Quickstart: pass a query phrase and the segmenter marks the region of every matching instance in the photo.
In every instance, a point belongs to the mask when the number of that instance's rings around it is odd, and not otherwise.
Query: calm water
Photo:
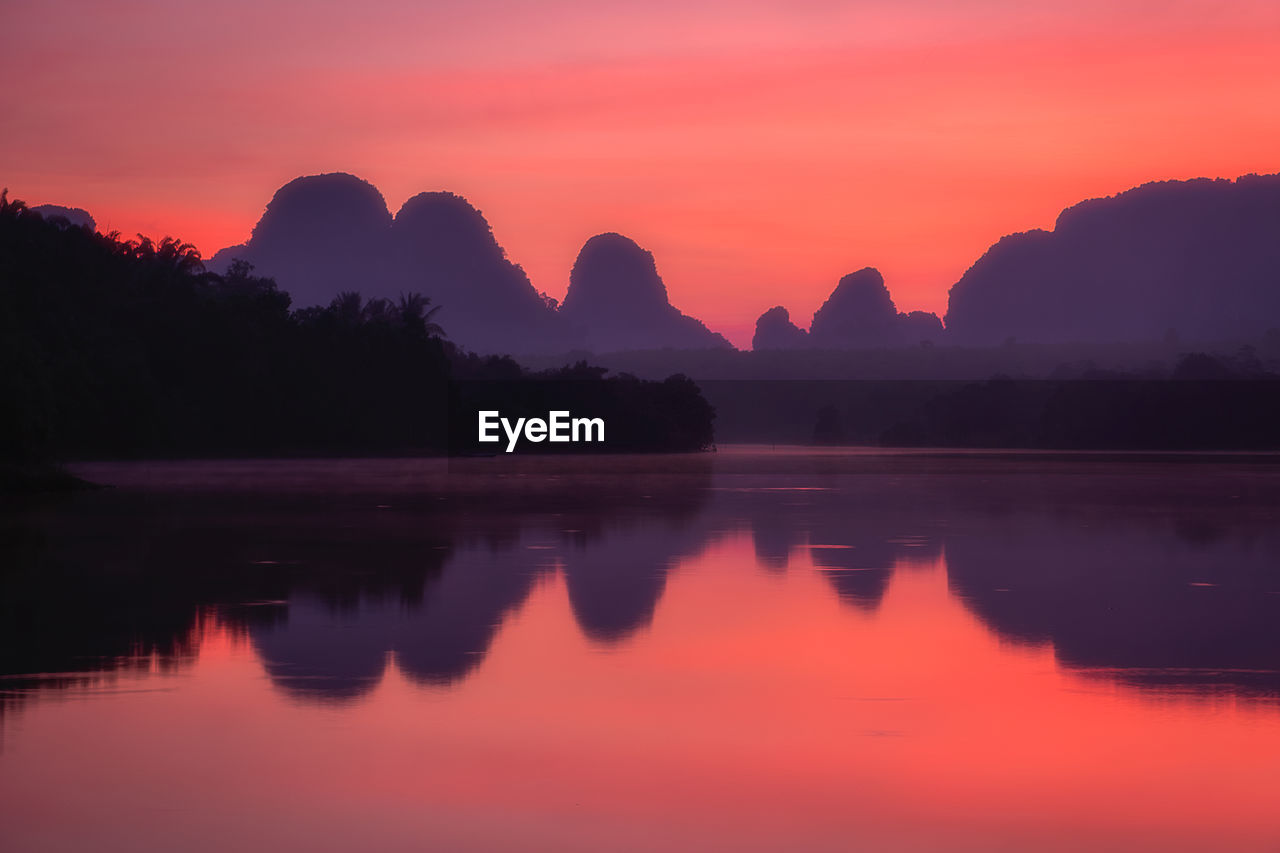
[[[3,850],[705,850],[1280,849],[1280,465],[1271,459],[831,453],[735,449],[708,457],[455,463],[398,460],[83,466],[80,473],[119,488],[5,510],[0,545],[0,846]]]

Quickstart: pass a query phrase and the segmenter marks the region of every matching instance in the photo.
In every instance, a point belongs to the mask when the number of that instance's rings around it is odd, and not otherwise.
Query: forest
[[[55,216],[45,217],[0,193],[0,444],[0,456],[7,467],[80,459],[258,455],[346,455],[441,454],[450,450],[450,423],[458,423],[478,388],[518,390],[523,401],[547,411],[569,387],[578,407],[634,415],[652,428],[640,439],[622,434],[597,449],[684,451],[706,450],[713,442],[712,411],[693,382],[678,376],[662,383],[612,375],[586,364],[530,372],[509,358],[477,356],[451,344],[428,297],[411,292],[394,299],[361,297],[358,282],[326,306],[293,309],[289,295],[243,262],[234,264],[223,275],[208,271],[196,247],[175,239],[122,239],[118,233],[100,234]],[[465,421],[474,439],[474,413]]]

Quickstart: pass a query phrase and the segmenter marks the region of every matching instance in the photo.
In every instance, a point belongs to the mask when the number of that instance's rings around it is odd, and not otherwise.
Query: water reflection
[[[1196,502],[1176,490],[1153,504],[1080,501],[1041,508],[1012,502],[986,508],[991,525],[964,525],[946,537],[946,559],[950,590],[1005,639],[1026,644],[1051,644],[1061,665],[1151,689],[1276,694],[1280,684],[1280,524],[1269,506],[1249,503],[1248,483],[1229,481],[1195,486]],[[998,549],[990,542],[997,524],[1000,530]]]
[[[343,703],[368,695],[393,666],[410,681],[430,688],[456,685],[480,668],[496,636],[539,586],[560,579],[580,635],[602,648],[620,648],[653,624],[672,572],[697,568],[699,554],[724,537],[748,534],[758,569],[771,574],[813,570],[852,613],[875,615],[895,574],[910,565],[943,565],[951,593],[1005,642],[1050,648],[1061,666],[1143,689],[1280,696],[1280,467],[1259,463],[994,456],[829,456],[777,466],[777,458],[730,454],[616,472],[558,467],[498,470],[477,459],[471,470],[417,470],[412,478],[388,478],[400,463],[390,459],[313,481],[269,463],[218,489],[173,488],[174,476],[117,467],[125,488],[13,509],[4,520],[0,634],[5,709],[47,691],[142,668],[179,669],[197,653],[201,620],[211,615],[248,638],[273,686],[296,700]]]

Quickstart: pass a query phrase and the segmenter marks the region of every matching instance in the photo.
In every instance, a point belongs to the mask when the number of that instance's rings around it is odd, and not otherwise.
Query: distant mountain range
[[[753,341],[754,350],[782,350],[807,348],[836,349],[870,347],[891,347],[917,344],[923,341],[941,341],[944,336],[943,324],[935,314],[917,311],[908,313],[898,312],[880,272],[869,267],[843,277],[829,298],[815,313],[809,331],[802,329],[793,324],[786,309],[779,305],[759,317]]]
[[[948,338],[962,344],[998,344],[1010,338],[1036,342],[1097,342],[1151,340],[1171,335],[1185,341],[1236,340],[1258,336],[1280,325],[1280,175],[1249,176],[1232,181],[1204,179],[1150,183],[1109,198],[1087,200],[1062,211],[1052,231],[1035,230],[1005,237],[989,249],[951,289],[946,320]]]
[[[333,173],[299,178],[278,190],[246,243],[217,252],[210,267],[221,272],[236,258],[253,264],[258,274],[273,276],[299,306],[326,304],[341,291],[358,291],[367,297],[394,297],[406,292],[421,292],[442,308],[437,319],[451,339],[468,349],[484,353],[560,353],[584,349],[600,351],[665,348],[698,349],[731,347],[727,340],[672,306],[651,254],[620,234],[602,234],[588,240],[575,264],[563,308],[534,288],[522,268],[509,260],[482,214],[460,196],[445,192],[425,192],[408,199],[393,219],[378,189],[350,174]]]
[[[995,346],[1011,340],[1026,343],[1122,343],[1172,339],[1184,341],[1236,341],[1258,337],[1280,326],[1280,175],[1149,183],[1112,197],[1084,201],[1061,212],[1052,231],[1034,230],[1007,236],[991,247],[950,290],[945,329],[932,313],[898,313],[878,272],[868,268],[845,277],[815,315],[807,332],[794,324],[783,306],[772,308],[758,319],[753,349],[858,348],[909,345],[927,341],[973,346]]]
[[[1032,230],[999,239],[951,288],[945,323],[930,312],[899,312],[880,273],[869,267],[843,277],[805,330],[779,305],[758,319],[752,348],[762,350],[895,348],[927,342],[973,346],[1021,343],[1083,343],[1246,340],[1280,327],[1280,174],[1150,183],[1108,198],[1087,200],[1062,211],[1052,231]],[[379,190],[349,173],[333,173],[298,178],[277,190],[246,243],[216,252],[209,266],[223,272],[235,258],[247,261],[291,294],[295,307],[327,303],[343,291],[358,291],[367,297],[391,297],[418,291],[443,308],[437,318],[453,341],[478,353],[559,354],[583,349],[597,353],[660,349],[727,350],[730,342],[672,305],[652,254],[624,236],[608,232],[587,239],[574,265],[563,305],[537,291],[521,267],[509,260],[483,215],[460,196],[445,192],[424,192],[408,200],[393,218]],[[92,225],[84,210],[45,206],[46,214]]]
[[[569,286],[559,314],[586,348],[597,352],[665,348],[686,349],[731,348],[729,341],[719,334],[711,331],[700,321],[682,313],[670,304],[665,286],[657,271],[653,255],[628,238],[615,232],[591,237],[582,248],[571,272]]]

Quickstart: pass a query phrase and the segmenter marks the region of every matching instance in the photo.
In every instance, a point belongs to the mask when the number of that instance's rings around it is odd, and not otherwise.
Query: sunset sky
[[[0,181],[17,199],[86,207],[104,230],[180,236],[206,253],[244,240],[276,188],[299,174],[351,171],[380,187],[392,211],[419,190],[450,189],[482,209],[511,258],[524,266],[537,288],[562,297],[574,256],[591,234],[619,230],[654,252],[674,303],[745,346],[758,313],[782,303],[803,326],[843,273],[868,265],[881,269],[900,309],[945,310],[947,289],[988,245],[1006,233],[1051,225],[1061,207],[1151,180],[1280,171],[1280,2],[1254,2],[856,2],[586,2],[582,0],[453,3],[226,0],[57,0],[1,3]]]

